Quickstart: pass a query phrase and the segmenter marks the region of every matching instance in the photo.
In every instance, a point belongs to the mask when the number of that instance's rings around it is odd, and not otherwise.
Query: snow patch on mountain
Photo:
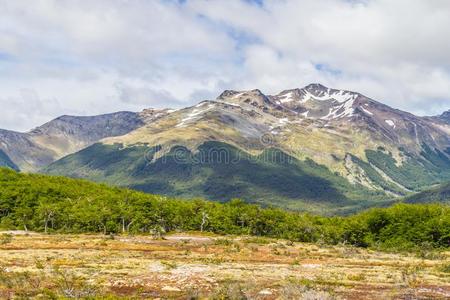
[[[373,114],[373,113],[366,109],[362,107],[359,108],[365,113],[372,116]]]
[[[340,92],[329,94],[327,97],[331,99],[334,99],[341,103],[349,101],[354,101],[358,96],[359,95],[351,92],[347,92],[342,90],[338,91]]]
[[[231,106],[238,108],[242,108],[243,107],[237,104],[224,101],[216,100],[215,102]]]
[[[300,101],[301,102],[305,102],[311,99],[316,100],[322,101],[331,100],[335,100],[340,103],[343,103],[348,101],[355,100],[359,95],[356,93],[340,90],[333,90],[328,88],[324,90],[316,93],[316,94],[304,89],[304,94]]]
[[[178,123],[175,127],[179,128],[180,127],[186,127],[186,124],[190,122],[198,119],[201,115],[210,110],[214,107],[214,104],[212,103],[203,102],[195,106],[196,108],[184,118],[182,119],[180,123]],[[207,103],[208,105],[208,107],[204,109],[199,109],[197,108],[202,107],[206,105]]]
[[[352,117],[354,114],[354,110],[353,106],[354,102],[354,99],[350,99],[342,104],[334,107],[330,108],[329,113],[325,116],[320,119],[322,119],[329,120],[339,118],[348,117]]]
[[[294,100],[293,93],[294,92],[290,92],[280,97],[279,102],[281,103],[285,103],[290,102]]]
[[[281,118],[280,120],[279,118],[279,123],[280,125],[284,125],[284,124],[288,123],[289,119],[288,121],[288,118]]]
[[[231,97],[233,98],[238,98],[245,94],[245,92],[240,92],[236,93],[236,94]]]
[[[395,128],[395,124],[394,121],[390,120],[385,120],[386,123],[390,126],[394,128]]]

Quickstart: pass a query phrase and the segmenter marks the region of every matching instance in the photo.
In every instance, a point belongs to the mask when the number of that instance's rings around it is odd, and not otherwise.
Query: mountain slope
[[[101,139],[106,137],[123,135],[143,125],[144,113],[139,114],[131,112],[119,112],[115,113],[88,117],[68,116],[62,116],[32,130],[26,133],[17,132],[4,130],[0,130],[0,148],[20,170],[31,171],[36,170],[66,155],[82,149]]]
[[[438,202],[450,204],[450,183],[446,183],[421,192],[407,197],[403,201],[406,203],[429,203]]]
[[[56,155],[49,151],[44,147],[34,142],[29,134],[5,130],[0,130],[0,149],[20,170],[32,170],[39,166],[44,166],[52,162],[56,156]]]
[[[6,167],[10,168],[14,170],[18,170],[18,168],[5,153],[1,150],[0,151],[0,167]]]
[[[45,171],[51,174],[64,174],[68,176],[82,178],[124,186],[143,191],[186,198],[203,198],[224,201],[235,198],[264,205],[276,205],[298,210],[305,210],[326,213],[347,213],[367,207],[384,203],[382,194],[368,189],[360,185],[354,186],[345,179],[310,160],[300,161],[276,149],[266,149],[258,155],[252,155],[228,144],[216,142],[206,142],[198,147],[195,153],[182,146],[176,146],[163,156],[157,155],[163,150],[159,147],[151,148],[145,145],[126,147],[120,144],[108,145],[98,143],[75,154],[66,157],[50,165]],[[356,201],[364,198],[368,200],[364,202]]]
[[[448,124],[450,124],[450,110],[449,110],[445,112],[439,116],[438,117],[440,120]]]
[[[201,144],[206,141],[222,141],[236,146],[251,153],[257,153],[268,146],[278,148],[299,159],[310,158],[316,162],[324,165],[352,181],[360,183],[375,189],[378,184],[367,175],[368,171],[379,173],[386,186],[390,183],[397,187],[390,189],[395,193],[404,193],[411,189],[418,189],[447,178],[448,150],[450,143],[450,126],[432,122],[391,108],[357,93],[329,89],[315,83],[302,89],[284,91],[275,96],[265,96],[258,90],[244,92],[226,91],[215,101],[205,101],[193,107],[175,112],[153,125],[140,128],[123,137],[106,140],[105,143],[124,143],[125,145],[139,142],[154,145],[161,144],[165,151],[176,145],[183,145],[194,151]],[[408,162],[432,175],[419,178],[414,186],[405,186],[405,181],[401,178],[410,176]],[[350,154],[369,163],[366,170],[349,158]],[[380,163],[380,158],[383,162],[390,157],[387,163]],[[438,157],[432,163],[428,160]]]
[[[75,148],[78,150],[83,147],[106,137],[123,135],[138,127],[143,124],[139,117],[136,113],[128,112],[119,112],[117,113],[87,117],[73,116],[62,116],[32,130],[29,133],[33,141],[41,145],[52,146],[55,152],[73,152]]]
[[[264,95],[260,90],[242,91],[225,91],[216,100],[206,100],[194,106],[174,111],[169,111],[122,136],[106,138],[99,143],[54,163],[43,170],[50,173],[87,178],[158,193],[188,197],[199,196],[222,201],[237,197],[251,201],[317,211],[347,211],[373,205],[377,201],[381,205],[384,199],[406,195],[450,179],[450,126],[440,119],[418,117],[389,107],[358,93],[327,88],[319,84],[313,84],[304,88],[287,90],[275,95]],[[266,156],[273,151],[286,158],[291,162],[282,164],[275,158]],[[223,156],[219,162],[210,163],[212,156]],[[178,157],[189,158],[189,163],[173,160]]]

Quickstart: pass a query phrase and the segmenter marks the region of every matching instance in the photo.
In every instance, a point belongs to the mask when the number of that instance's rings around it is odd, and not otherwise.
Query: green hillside
[[[388,153],[383,149],[379,149],[378,151],[366,150],[366,156],[369,162],[381,170],[398,183],[410,190],[419,191],[429,186],[450,180],[450,159],[443,153],[436,149],[431,149],[427,144],[422,144],[422,150],[419,157],[415,157],[402,149],[400,149],[402,156],[407,159],[400,167],[396,160]]]
[[[448,247],[450,243],[450,207],[436,204],[420,205],[399,204],[389,208],[372,209],[349,217],[323,217],[271,208],[263,208],[235,200],[223,204],[198,200],[189,201],[174,199],[93,183],[83,180],[34,174],[21,174],[9,169],[0,168],[0,229],[20,229],[53,232],[87,232],[157,234],[177,230],[189,231],[194,230],[201,230],[224,234],[246,234],[284,238],[297,241],[326,243],[330,244],[343,243],[364,247],[373,247],[399,250],[425,247]]]
[[[450,183],[446,183],[448,184],[443,184],[425,191],[409,196],[404,199],[404,202],[409,203],[427,203],[438,202],[450,204]]]
[[[205,142],[194,153],[184,147],[174,147],[166,154],[156,158],[160,148],[143,145],[124,147],[120,144],[109,145],[96,144],[72,155],[66,157],[52,164],[43,171],[47,173],[85,179],[127,187],[147,192],[186,198],[199,197],[223,202],[236,197],[249,202],[265,205],[274,205],[286,208],[328,214],[343,214],[378,205],[386,205],[386,195],[382,192],[369,190],[360,185],[352,185],[344,178],[311,160],[300,161],[276,149],[267,149],[257,156],[251,155],[228,144],[216,142]]]

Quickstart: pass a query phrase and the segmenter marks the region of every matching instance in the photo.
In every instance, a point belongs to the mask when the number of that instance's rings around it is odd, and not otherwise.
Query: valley
[[[447,204],[447,185],[443,185],[401,200],[386,208],[374,208],[344,217],[337,216],[327,217],[246,203],[237,199],[223,203],[194,199],[169,198],[82,180],[50,175],[20,173],[8,168],[0,168],[0,298],[53,299],[325,299],[448,299],[450,295],[450,208]]]
[[[450,41],[450,1],[366,0],[109,0],[82,1],[62,0],[0,0],[0,299],[15,300],[373,300],[450,300]]]
[[[443,252],[435,255],[407,253],[394,254],[340,245],[332,246],[294,242],[286,240],[244,236],[223,236],[200,233],[175,233],[156,240],[147,236],[122,235],[116,236],[69,234],[45,235],[37,233],[12,232],[0,234],[0,298],[16,297],[46,299],[53,297],[89,297],[93,299],[137,299],[145,298],[156,299],[365,299],[448,299],[450,295],[450,252]]]

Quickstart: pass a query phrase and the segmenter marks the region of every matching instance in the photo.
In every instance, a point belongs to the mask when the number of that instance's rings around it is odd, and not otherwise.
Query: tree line
[[[399,204],[386,208],[376,208],[345,217],[327,217],[269,207],[264,208],[235,199],[225,203],[212,202],[199,199],[185,200],[144,193],[90,182],[83,180],[36,174],[22,174],[3,167],[0,171],[0,229],[16,229],[38,231],[52,233],[148,234],[159,235],[174,231],[204,231],[222,234],[241,234],[289,239],[295,241],[334,244],[342,243],[362,247],[371,247],[402,250],[427,247],[438,248],[450,248],[450,207],[442,204]]]

